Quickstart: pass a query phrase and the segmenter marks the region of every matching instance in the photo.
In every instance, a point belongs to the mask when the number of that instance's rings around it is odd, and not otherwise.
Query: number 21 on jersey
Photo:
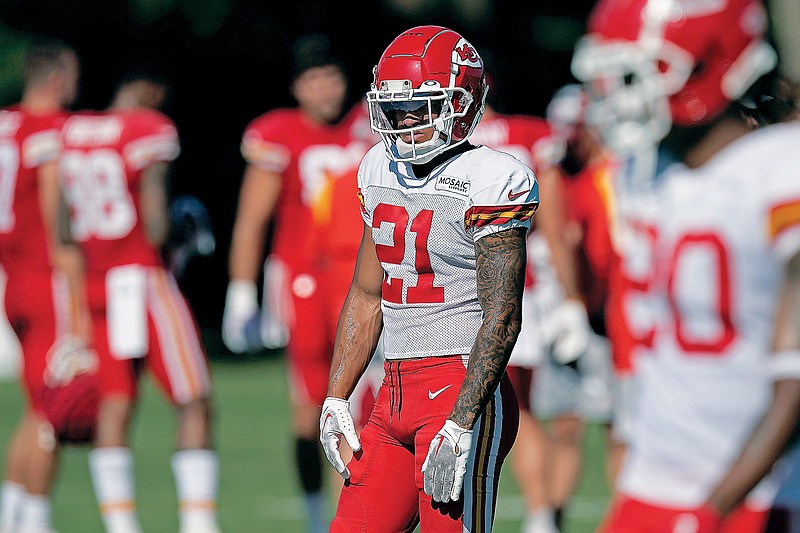
[[[408,287],[404,301],[403,296],[404,280],[397,278],[385,277],[382,290],[382,296],[385,301],[398,304],[444,303],[444,288],[435,286],[434,274],[428,249],[428,244],[433,218],[433,210],[421,210],[412,220],[407,210],[401,206],[382,203],[376,206],[373,216],[372,228],[377,229],[384,223],[394,224],[392,245],[376,244],[376,252],[379,260],[383,263],[401,265],[405,256],[407,230],[414,234],[414,268],[417,274],[417,284]]]

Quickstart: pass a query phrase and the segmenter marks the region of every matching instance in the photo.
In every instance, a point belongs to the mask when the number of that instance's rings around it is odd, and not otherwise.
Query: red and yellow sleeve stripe
[[[769,228],[769,235],[771,240],[775,240],[780,234],[790,228],[800,225],[800,199],[794,199],[794,200],[776,205],[770,209],[768,220]]]
[[[479,228],[488,225],[503,225],[513,220],[517,220],[523,222],[532,218],[538,208],[539,202],[515,205],[493,206],[473,206],[465,213],[465,228]]]
[[[360,208],[362,215],[367,216],[368,214],[366,207],[365,200],[361,189],[359,188],[357,191],[357,196],[359,203]]]

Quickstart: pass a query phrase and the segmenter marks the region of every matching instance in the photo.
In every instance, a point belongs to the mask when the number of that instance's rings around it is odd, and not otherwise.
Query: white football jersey
[[[780,282],[786,261],[800,249],[800,124],[784,124],[758,130],[728,145],[699,170],[673,164],[656,180],[638,220],[627,221],[641,237],[631,239],[626,253],[637,259],[643,295],[649,311],[636,317],[641,328],[649,320],[649,342],[636,362],[642,388],[631,446],[618,482],[622,493],[657,504],[680,507],[700,505],[740,452],[747,437],[771,401],[772,383],[768,371],[773,320]],[[764,506],[770,502],[769,479],[751,495],[753,504]],[[636,308],[628,307],[627,314],[637,314]]]
[[[470,353],[483,319],[477,292],[475,242],[486,235],[517,227],[528,229],[539,201],[538,186],[532,170],[510,155],[484,147],[478,147],[453,157],[437,167],[425,178],[415,178],[411,164],[388,161],[383,144],[378,144],[367,153],[359,168],[358,179],[363,218],[372,231],[378,257],[385,272],[382,290],[382,307],[384,323],[384,351],[386,359],[416,358]]]

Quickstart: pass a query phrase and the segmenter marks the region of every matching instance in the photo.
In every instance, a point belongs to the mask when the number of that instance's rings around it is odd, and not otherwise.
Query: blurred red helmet
[[[100,399],[99,379],[96,373],[81,373],[65,384],[47,388],[43,392],[43,402],[45,415],[53,427],[55,435],[61,443],[82,444],[90,443],[94,440]]]
[[[49,351],[47,358],[47,365],[44,377],[45,385],[42,395],[44,413],[53,427],[56,436],[60,442],[81,444],[93,442],[100,399],[99,377],[97,373],[98,359],[96,352],[86,347],[79,338],[69,335],[65,335],[56,341]]]
[[[758,78],[776,67],[776,53],[764,40],[767,27],[767,15],[761,0],[599,0],[590,16],[588,34],[578,43],[572,62],[572,72],[585,84],[592,102],[586,118],[598,126],[611,147],[624,153],[657,143],[667,134],[673,123],[683,126],[703,125],[719,116],[731,102],[738,100]]]
[[[389,157],[396,161],[426,162],[449,147],[456,146],[467,139],[482,117],[487,87],[482,60],[474,47],[459,34],[447,28],[438,26],[419,26],[403,32],[385,50],[374,70],[374,81],[367,95],[372,128],[384,141]],[[410,128],[400,127],[397,119],[398,113],[419,109],[426,105],[428,120]],[[416,142],[406,143],[399,138],[400,133],[409,133],[433,126],[437,133],[430,141]]]

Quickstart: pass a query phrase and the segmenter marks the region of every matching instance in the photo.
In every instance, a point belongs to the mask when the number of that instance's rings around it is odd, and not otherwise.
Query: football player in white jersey
[[[330,531],[412,531],[419,523],[422,531],[451,532],[492,530],[500,468],[515,438],[519,411],[505,368],[520,329],[526,255],[526,235],[538,203],[538,186],[532,170],[508,154],[465,142],[482,115],[487,88],[480,56],[460,34],[440,26],[420,26],[401,33],[382,54],[368,98],[372,127],[384,139],[366,154],[359,169],[359,194],[365,229],[354,277],[339,322],[328,391],[320,421],[321,437],[328,459],[346,480]],[[371,357],[382,331],[386,374],[371,416],[360,435],[356,435],[347,400]],[[356,454],[346,466],[341,459],[337,446],[343,436]]]
[[[765,39],[768,18],[761,0],[600,0],[590,18],[588,35],[578,45],[571,65],[592,96],[588,117],[598,126],[609,146],[629,160],[619,183],[631,177],[639,193],[635,198],[625,189],[618,196],[625,231],[622,252],[628,273],[636,273],[623,302],[623,317],[640,335],[641,354],[636,363],[641,389],[630,445],[618,479],[617,495],[601,532],[760,532],[775,489],[770,473],[800,413],[800,156],[800,124],[779,124],[758,129],[742,102],[751,101],[755,82],[775,69],[777,56]]]

